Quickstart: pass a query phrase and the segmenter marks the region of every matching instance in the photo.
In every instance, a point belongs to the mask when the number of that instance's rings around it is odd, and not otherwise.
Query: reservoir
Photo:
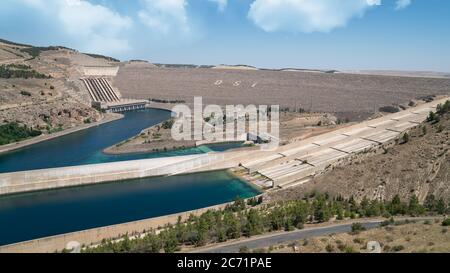
[[[178,176],[149,178],[84,186],[0,197],[0,245],[9,244],[49,236],[138,220],[206,207],[234,200],[238,196],[245,198],[257,195],[259,191],[225,171],[216,171]]]
[[[9,244],[49,236],[154,217],[206,207],[234,200],[238,196],[245,198],[255,196],[260,192],[248,184],[225,171],[217,171],[176,176],[148,178],[42,191],[0,197],[0,245]],[[144,129],[170,118],[170,111],[146,109],[124,113],[124,118],[33,145],[0,156],[0,173],[38,169],[160,157],[203,153],[213,151],[222,151],[240,146],[239,143],[217,144],[175,151],[157,153],[118,155],[105,155],[102,150],[138,134]]]

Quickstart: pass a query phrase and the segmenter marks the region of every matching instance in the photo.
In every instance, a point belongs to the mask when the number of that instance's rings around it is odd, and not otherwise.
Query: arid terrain
[[[442,219],[405,222],[400,221],[392,225],[354,233],[345,233],[316,237],[272,246],[268,248],[252,250],[258,252],[285,253],[366,253],[370,252],[367,247],[368,241],[375,241],[380,244],[382,253],[448,253],[450,250],[450,245],[448,241],[449,232],[447,227],[442,226]]]
[[[91,107],[89,96],[79,81],[80,75],[80,67],[84,65],[104,65],[110,62],[106,59],[94,58],[70,49],[59,47],[51,47],[41,48],[17,44],[3,40],[0,44],[0,64],[2,68],[2,75],[0,79],[0,125],[13,123],[40,131],[44,134],[50,134],[85,124],[93,123],[103,119],[104,115]]]
[[[348,165],[337,167],[325,174],[317,177],[305,184],[273,193],[272,197],[276,199],[294,199],[299,198],[312,191],[325,192],[335,196],[339,195],[347,198],[351,196],[360,201],[362,198],[388,200],[397,194],[406,199],[413,195],[417,196],[422,203],[429,194],[446,199],[450,198],[450,162],[449,158],[450,144],[450,116],[447,114],[442,117],[440,121],[433,124],[428,122],[416,127],[409,132],[409,140],[405,143],[398,142],[388,144],[377,152],[373,152],[356,156]]]
[[[280,127],[279,127],[281,142],[282,145],[334,130],[346,125],[345,121],[339,121],[333,115],[325,113],[308,113],[282,112],[280,115]],[[117,154],[143,152],[150,152],[170,150],[174,150],[183,148],[196,147],[196,142],[192,136],[192,140],[178,141],[173,140],[171,133],[171,123],[163,122],[145,130],[140,134],[132,138],[110,147],[103,151],[110,154]],[[192,123],[191,130],[193,132],[194,125]]]

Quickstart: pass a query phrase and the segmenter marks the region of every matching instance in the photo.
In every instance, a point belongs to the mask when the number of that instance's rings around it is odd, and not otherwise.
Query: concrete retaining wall
[[[226,160],[226,153],[212,153],[207,154],[149,159],[109,163],[69,167],[29,171],[0,174],[0,195],[50,189],[114,181],[147,177],[169,175],[181,173],[187,173],[194,169],[209,165],[214,165],[216,170],[228,167],[213,163]]]
[[[232,202],[218,205],[190,211],[137,221],[97,228],[54,236],[33,240],[18,243],[4,246],[0,246],[0,253],[40,253],[60,251],[64,249],[70,241],[76,241],[83,245],[87,246],[100,243],[103,239],[113,239],[118,238],[126,234],[134,234],[139,233],[160,227],[163,227],[167,224],[175,224],[180,216],[185,220],[192,214],[197,216],[200,215],[208,210],[214,209],[216,210],[226,208],[224,207]]]

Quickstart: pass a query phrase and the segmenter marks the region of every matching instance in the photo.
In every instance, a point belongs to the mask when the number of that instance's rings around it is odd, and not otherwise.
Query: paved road
[[[270,246],[294,241],[333,234],[346,233],[351,231],[352,221],[351,223],[339,224],[322,227],[309,228],[287,232],[280,232],[251,238],[232,243],[225,243],[221,245],[217,245],[209,247],[192,250],[191,253],[237,253],[241,247],[245,246],[251,249],[265,248]],[[384,220],[380,219],[375,219],[371,220],[361,220],[360,223],[367,229],[371,229],[379,227]],[[442,217],[436,216],[431,216],[429,217],[420,217],[416,218],[412,217],[400,217],[394,219],[397,221],[407,220],[418,221],[439,219]]]
[[[350,232],[351,230],[352,222],[347,224],[335,225],[331,226],[298,230],[268,235],[249,239],[230,244],[208,248],[198,249],[191,252],[198,253],[237,253],[241,247],[245,246],[251,249],[257,249],[292,241],[333,234]],[[367,229],[372,229],[380,226],[381,220],[374,221],[368,221],[361,224]]]

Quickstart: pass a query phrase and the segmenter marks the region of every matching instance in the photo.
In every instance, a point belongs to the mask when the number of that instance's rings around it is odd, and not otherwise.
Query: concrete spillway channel
[[[349,155],[362,152],[369,149],[397,138],[406,131],[416,126],[425,120],[430,111],[436,111],[436,107],[439,103],[443,103],[448,99],[443,99],[431,103],[427,103],[420,106],[372,120],[341,129],[325,134],[281,147],[275,154],[253,160],[243,162],[242,165],[248,169],[250,173],[258,173],[273,181],[274,187],[287,187],[308,181],[309,178],[338,162]]]

